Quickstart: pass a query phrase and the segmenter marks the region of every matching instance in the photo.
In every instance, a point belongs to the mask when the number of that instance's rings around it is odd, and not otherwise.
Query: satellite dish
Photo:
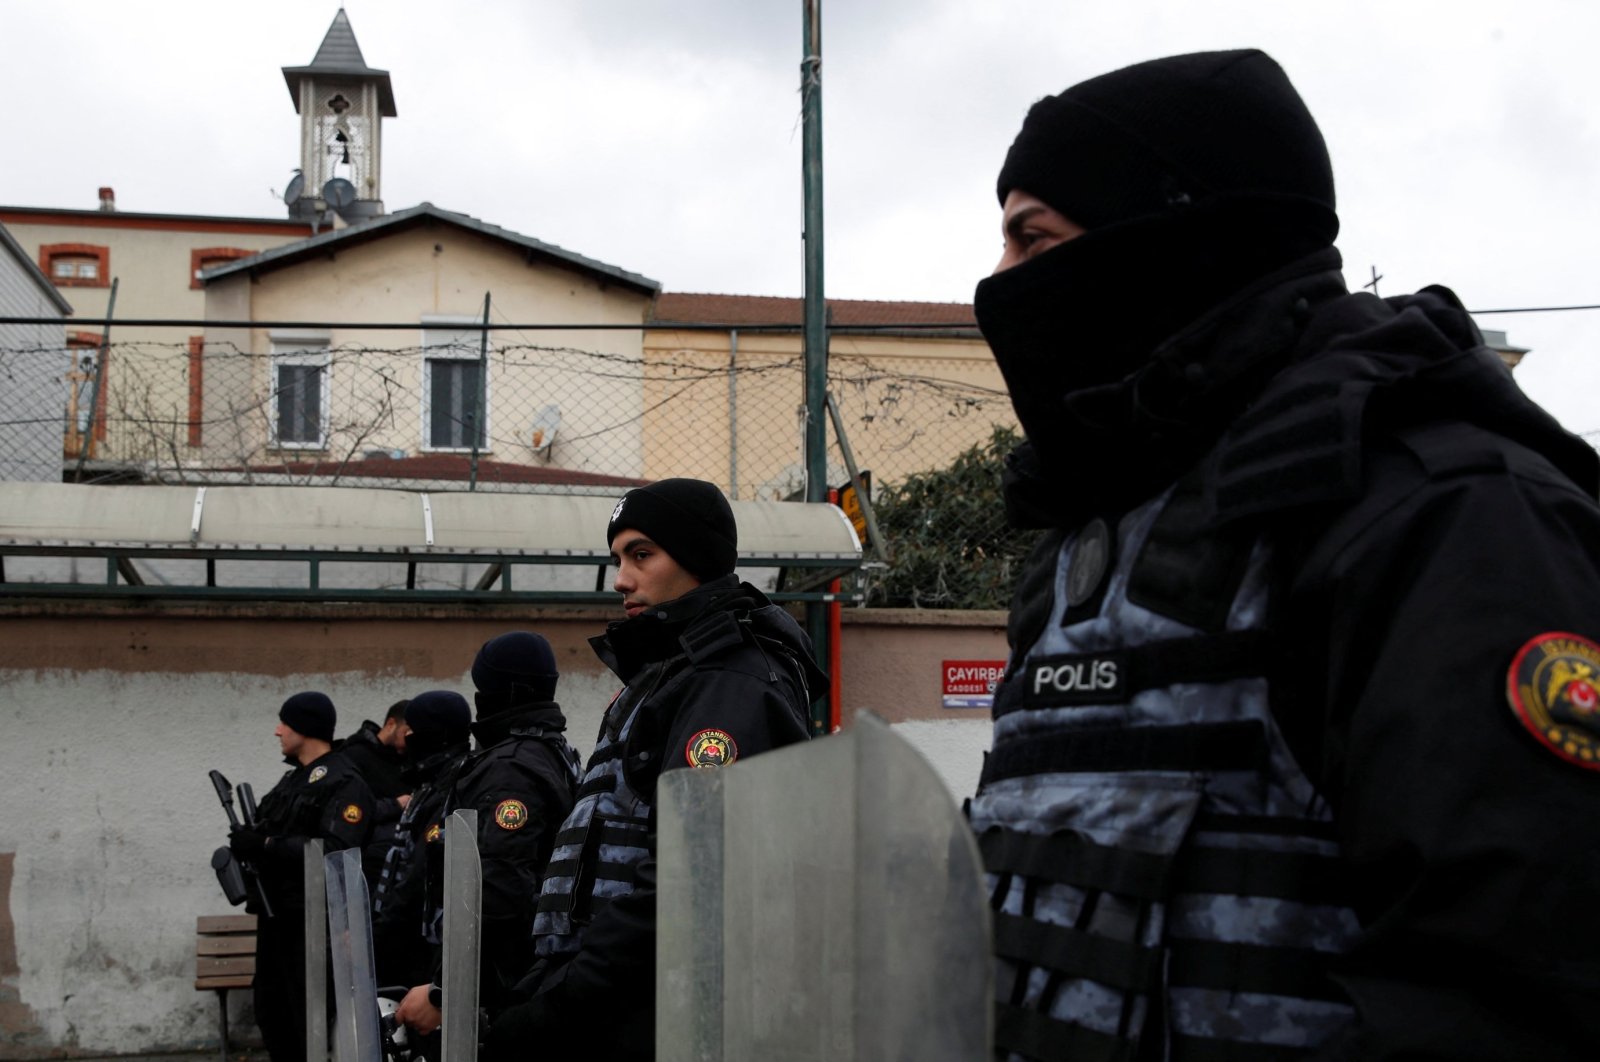
[[[357,193],[354,185],[347,179],[337,177],[329,180],[323,187],[322,195],[325,202],[335,210],[342,211],[355,202]]]
[[[542,407],[534,418],[531,430],[531,445],[534,450],[548,453],[555,440],[561,421],[559,406],[553,404]]]
[[[300,198],[304,189],[304,175],[297,171],[287,186],[283,194],[283,199],[286,205],[293,206]]]

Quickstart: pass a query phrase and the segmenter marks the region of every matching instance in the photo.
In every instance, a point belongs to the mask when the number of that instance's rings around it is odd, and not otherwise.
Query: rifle
[[[234,857],[231,847],[223,846],[214,851],[211,863],[226,898],[232,907],[247,902],[252,892],[259,901],[262,915],[272,918],[273,912],[257,870],[253,865],[242,863]],[[208,774],[232,828],[255,825],[256,807],[252,791],[247,783],[240,786],[240,801],[246,815],[243,824],[235,812],[233,787],[221,772],[213,769]]]

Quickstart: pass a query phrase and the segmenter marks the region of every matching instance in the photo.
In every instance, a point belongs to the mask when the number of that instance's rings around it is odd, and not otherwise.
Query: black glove
[[[534,999],[508,1007],[496,1013],[490,1021],[480,1024],[480,1062],[510,1062],[528,1057],[531,1045],[539,1044],[542,1053],[552,1032],[550,1018],[542,1000]]]
[[[236,858],[242,861],[251,861],[260,859],[266,854],[267,848],[268,836],[257,829],[242,826],[233,828],[230,832],[229,846]]]

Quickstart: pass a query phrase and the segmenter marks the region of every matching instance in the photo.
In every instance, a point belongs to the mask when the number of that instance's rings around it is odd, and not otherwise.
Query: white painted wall
[[[15,852],[15,876],[9,900],[20,971],[14,985],[42,1041],[81,1053],[127,1054],[198,1048],[215,1044],[215,998],[192,989],[195,917],[229,912],[207,862],[213,849],[226,840],[226,821],[206,775],[212,767],[264,795],[284,770],[272,732],[281,700],[298,689],[321,688],[341,707],[338,734],[348,734],[365,717],[378,718],[392,701],[435,687],[470,691],[470,677],[434,682],[361,674],[277,676],[90,670],[0,670],[0,852]],[[900,722],[893,729],[928,758],[958,802],[973,792],[990,731],[982,716]],[[573,743],[586,756],[617,682],[610,674],[567,672],[559,689]],[[230,1008],[241,1033],[249,1036],[247,999]]]
[[[191,1049],[215,1043],[215,996],[193,990],[196,915],[230,913],[208,864],[212,849],[226,841],[227,822],[206,774],[212,767],[264,795],[284,771],[272,733],[283,697],[297,689],[322,688],[340,705],[339,735],[355,730],[364,716],[380,718],[388,703],[430,687],[354,674],[295,678],[201,674],[0,671],[0,852],[16,853],[10,909],[16,927],[17,991],[48,1042],[94,1055]],[[583,674],[564,676],[559,697],[568,709],[572,740],[586,755],[616,681]],[[466,673],[445,687],[471,692]]]

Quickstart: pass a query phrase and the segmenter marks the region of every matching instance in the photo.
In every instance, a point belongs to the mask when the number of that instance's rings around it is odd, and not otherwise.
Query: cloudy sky
[[[1600,303],[1593,242],[1600,222],[1600,63],[1600,5],[1584,0],[1362,0],[834,0],[823,7],[827,292],[836,297],[964,301],[1000,253],[993,176],[1029,102],[1075,81],[1133,61],[1181,51],[1259,45],[1283,63],[1325,129],[1338,181],[1347,277],[1361,285],[1376,266],[1384,295],[1445,282],[1473,309]],[[400,116],[384,126],[383,197],[391,210],[428,200],[657,279],[667,290],[799,295],[801,284],[800,0],[459,0],[350,0],[345,6],[368,64],[391,72]],[[339,6],[323,0],[149,0],[1,0],[0,204],[93,208],[98,185],[114,186],[121,210],[281,217],[280,195],[297,163],[298,118],[279,68],[309,63]],[[1600,433],[1600,311],[1481,316],[1533,352],[1518,373],[1523,387],[1574,431]]]

